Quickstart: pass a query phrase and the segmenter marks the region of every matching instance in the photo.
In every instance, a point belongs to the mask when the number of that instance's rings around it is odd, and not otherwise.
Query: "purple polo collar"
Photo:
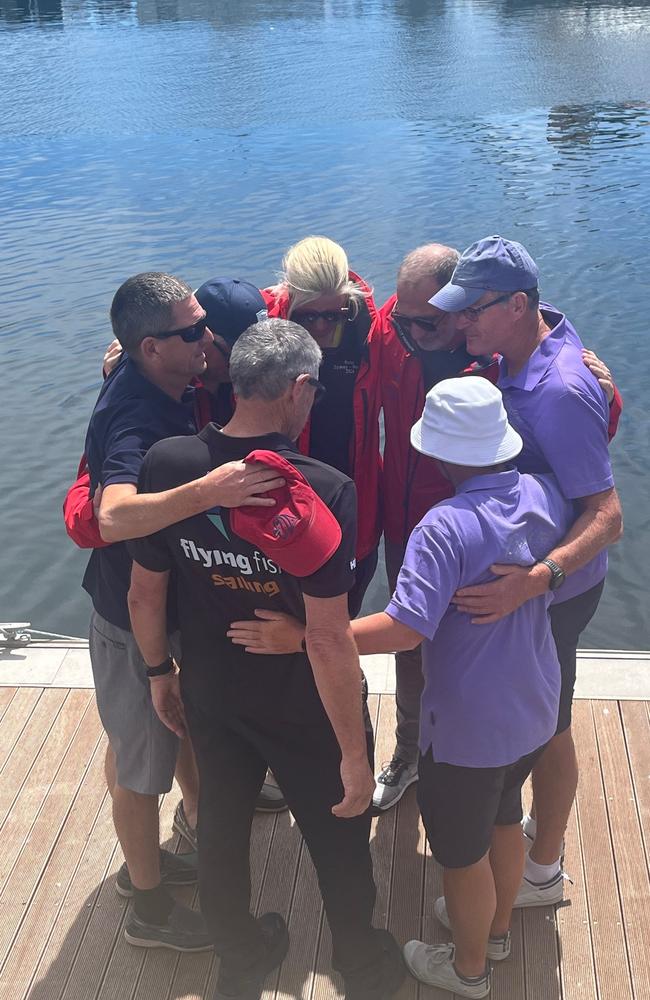
[[[532,354],[522,369],[513,377],[508,376],[506,360],[501,357],[498,385],[501,389],[512,387],[532,392],[557,356],[563,345],[567,331],[567,317],[552,306],[545,303],[540,303],[540,308],[546,321],[551,328],[550,332]]]
[[[520,475],[517,469],[511,468],[500,472],[474,476],[466,480],[456,488],[456,494],[482,491],[499,492],[509,490],[516,486]]]

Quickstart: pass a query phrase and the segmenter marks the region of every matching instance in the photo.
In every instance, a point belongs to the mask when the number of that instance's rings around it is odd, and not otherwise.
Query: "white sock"
[[[526,858],[524,874],[529,881],[538,884],[542,884],[550,881],[560,872],[561,868],[560,859],[549,865],[538,864],[531,859],[529,854]]]
[[[525,835],[529,838],[535,840],[537,830],[536,821],[530,814],[526,814],[522,821],[522,828]]]

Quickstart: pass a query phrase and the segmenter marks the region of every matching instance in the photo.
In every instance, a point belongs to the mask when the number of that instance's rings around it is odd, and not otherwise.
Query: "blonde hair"
[[[290,303],[288,315],[322,295],[348,295],[351,312],[349,318],[355,318],[367,294],[357,283],[350,279],[347,255],[341,246],[328,238],[320,236],[307,236],[288,249],[283,259],[280,281],[286,288],[289,294]]]

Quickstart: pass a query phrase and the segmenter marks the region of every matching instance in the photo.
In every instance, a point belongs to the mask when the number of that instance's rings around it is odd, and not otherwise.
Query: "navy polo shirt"
[[[142,463],[147,452],[154,443],[171,436],[194,435],[196,431],[193,410],[193,389],[187,388],[181,403],[165,393],[140,373],[132,360],[128,359],[112,373],[103,386],[91,417],[86,437],[85,448],[93,494],[97,487],[130,482],[137,486]],[[131,571],[131,560],[125,543],[120,542],[93,550],[83,580],[83,587],[90,594],[96,612],[117,627],[131,631],[127,600]]]

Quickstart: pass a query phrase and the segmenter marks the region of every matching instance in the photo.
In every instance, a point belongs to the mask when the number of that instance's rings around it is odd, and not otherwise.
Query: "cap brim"
[[[429,304],[435,306],[443,311],[452,313],[461,311],[475,304],[485,293],[486,288],[466,287],[450,282],[442,288],[429,300]]]

